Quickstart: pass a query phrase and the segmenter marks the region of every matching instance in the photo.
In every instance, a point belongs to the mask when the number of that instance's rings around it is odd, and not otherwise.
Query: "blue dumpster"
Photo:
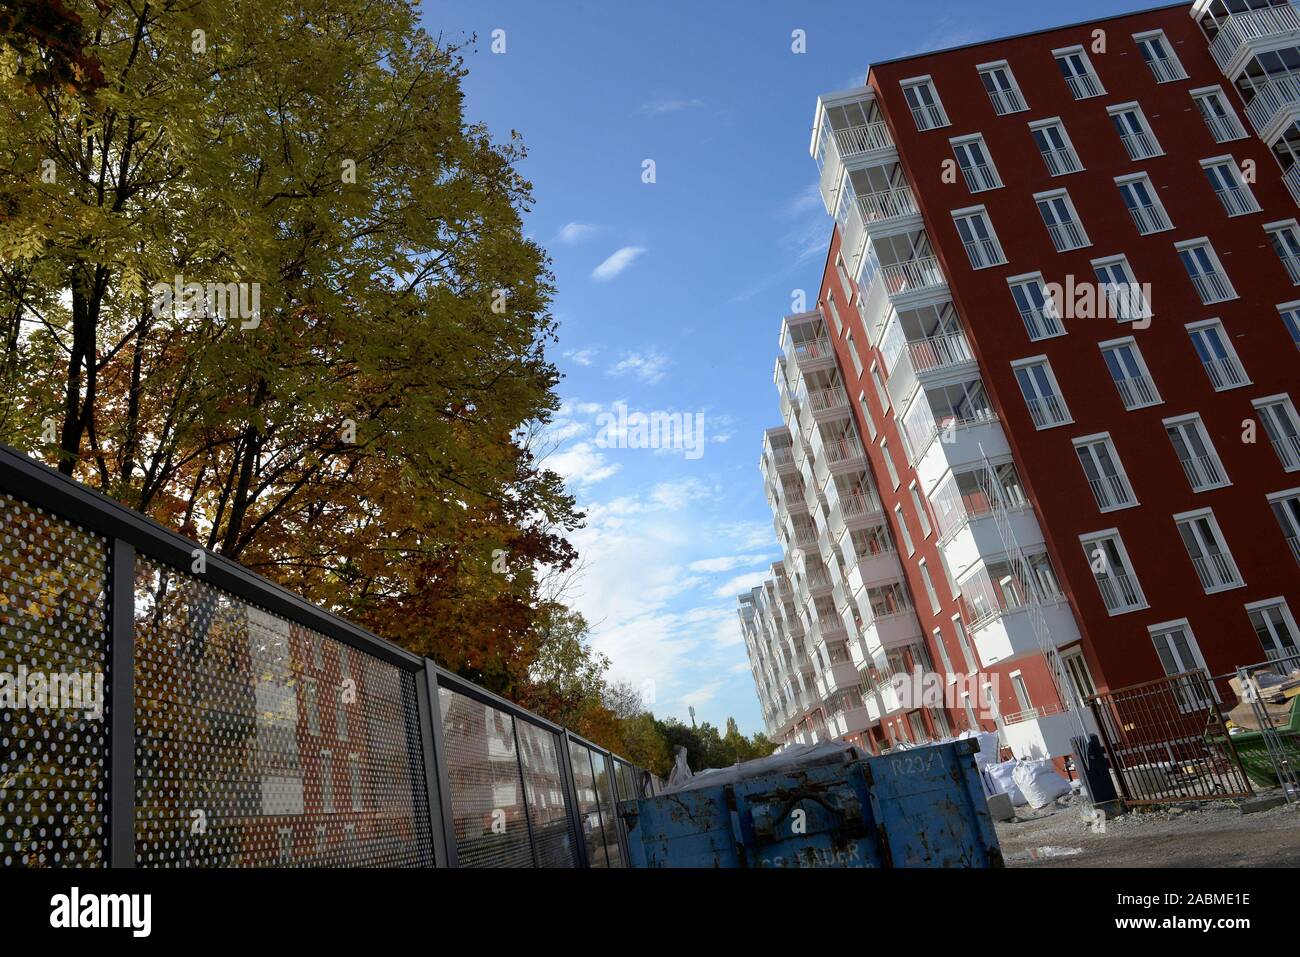
[[[729,868],[752,867],[977,867],[1002,867],[1001,852],[974,761],[975,740],[962,740],[872,757],[857,757],[845,746],[843,760],[806,767],[791,767],[755,776],[731,775],[729,782],[709,785],[705,776],[700,785],[655,797],[622,802],[619,808],[626,829],[631,866],[647,868],[686,867]]]

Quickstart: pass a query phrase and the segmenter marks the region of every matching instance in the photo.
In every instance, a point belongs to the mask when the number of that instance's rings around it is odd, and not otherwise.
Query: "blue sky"
[[[478,40],[466,52],[466,113],[502,139],[517,130],[530,153],[520,170],[534,184],[536,203],[526,229],[550,251],[559,288],[553,311],[562,326],[553,358],[566,377],[558,389],[565,406],[551,433],[549,465],[564,474],[590,519],[574,540],[586,560],[569,599],[594,625],[594,644],[612,659],[612,675],[646,689],[656,714],[685,717],[692,704],[699,719],[720,725],[732,714],[746,733],[762,728],[736,614],[735,594],[761,581],[765,568],[780,556],[757,468],[763,430],[780,422],[772,376],[779,326],[797,288],[814,300],[830,231],[808,149],[815,97],[862,83],[869,62],[1149,7],[1152,3],[1094,0],[1063,5],[1011,0],[884,3],[823,0],[815,4],[758,0],[634,3],[627,0],[426,0],[425,28],[452,41]],[[622,402],[630,411],[704,414],[704,454],[599,445],[600,416]],[[806,53],[791,52],[793,30],[805,31]],[[492,53],[494,30],[504,30],[505,52]],[[654,161],[655,183],[642,182],[646,159]]]

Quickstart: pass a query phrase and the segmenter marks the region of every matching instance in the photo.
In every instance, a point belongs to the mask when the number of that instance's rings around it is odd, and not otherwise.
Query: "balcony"
[[[904,185],[893,189],[865,194],[858,197],[857,204],[862,221],[869,233],[875,228],[898,223],[909,218],[919,217],[920,213],[910,186]]]
[[[1104,91],[1098,78],[1091,72],[1067,76],[1066,80],[1072,95],[1075,100],[1085,99],[1102,95]]]
[[[1086,235],[1077,219],[1047,224],[1047,228],[1055,250],[1060,253],[1084,247],[1090,244]]]
[[[831,131],[827,138],[823,129],[822,162],[819,186],[828,212],[833,215],[838,204],[838,193],[842,186],[846,166],[868,163],[878,156],[884,156],[894,153],[895,147],[885,122],[874,122]],[[823,117],[823,124],[828,121]]]
[[[1042,156],[1050,174],[1054,176],[1061,176],[1079,171],[1082,167],[1077,155],[1072,148],[1068,147],[1052,148],[1040,152]]]
[[[1128,207],[1138,233],[1145,235],[1171,229],[1172,225],[1163,207],[1154,205]]]
[[[1221,391],[1245,385],[1249,382],[1239,362],[1232,356],[1206,358],[1201,361],[1213,388],[1217,391]]]
[[[840,646],[840,650],[843,654],[842,660],[837,661],[827,668],[823,669],[817,678],[817,688],[823,699],[828,698],[837,693],[857,688],[859,678],[858,671],[849,656],[847,646]]]
[[[907,347],[912,366],[918,377],[923,377],[928,373],[947,372],[964,365],[975,362],[963,333],[958,331],[909,342]]]
[[[980,660],[986,667],[1041,654],[1042,650],[1028,607],[1006,610],[997,617],[987,621],[977,629],[972,627],[969,632]],[[1038,605],[1043,632],[1051,646],[1059,648],[1081,639],[1077,626],[1065,600],[1060,598],[1056,603]]]
[[[946,289],[948,282],[936,257],[922,257],[913,260],[881,266],[879,274],[887,296],[896,304],[900,301],[917,294]]]
[[[1246,108],[1247,115],[1260,137],[1269,142],[1281,132],[1281,128],[1300,110],[1300,75],[1286,73],[1277,75],[1262,85]]]
[[[828,719],[828,728],[838,737],[864,732],[878,722],[872,718],[865,704],[852,707],[846,707],[841,711],[833,713]]]
[[[1056,704],[1007,715],[1000,721],[1002,741],[1018,759],[1037,760],[1067,755],[1072,752],[1071,738],[1080,734],[1080,721],[1084,721],[1084,730],[1088,733],[1097,733],[1090,713],[1085,710],[1065,711]]]
[[[1300,162],[1295,162],[1287,171],[1283,176],[1283,180],[1287,187],[1294,201],[1300,206]]]
[[[872,553],[865,553],[853,556],[850,560],[850,565],[847,576],[847,585],[856,597],[864,588],[884,582],[900,580],[902,576],[902,568],[896,550],[890,549]]]
[[[848,396],[843,386],[837,384],[832,386],[808,388],[801,404],[803,410],[799,420],[801,432],[805,435],[809,435],[817,424],[829,423],[846,418],[851,411]]]
[[[899,649],[921,641],[922,637],[921,626],[914,610],[910,608],[895,613],[874,616],[871,627],[875,630],[875,636],[880,648],[886,651]]]
[[[1119,393],[1126,410],[1132,410],[1160,403],[1160,398],[1150,377],[1144,374],[1138,375],[1126,376],[1113,380]]]
[[[1230,78],[1234,77],[1253,51],[1253,42],[1281,37],[1300,29],[1300,20],[1295,9],[1289,4],[1282,4],[1261,9],[1234,14],[1221,24],[1219,32],[1210,45],[1210,51],[1220,69]]]
[[[1204,305],[1214,304],[1235,298],[1236,294],[1225,273],[1216,269],[1210,271],[1198,273],[1190,276],[1199,297]]]

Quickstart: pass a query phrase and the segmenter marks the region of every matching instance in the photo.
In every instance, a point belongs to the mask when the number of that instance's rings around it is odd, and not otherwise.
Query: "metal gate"
[[[1249,705],[1257,730],[1245,730],[1233,741],[1241,762],[1256,783],[1263,787],[1279,786],[1290,803],[1300,803],[1300,704],[1296,703],[1293,690],[1283,695],[1275,683],[1271,688],[1263,679],[1272,674],[1286,686],[1294,687],[1296,675],[1300,675],[1300,656],[1279,651],[1266,662],[1238,668],[1234,677],[1241,701]]]
[[[1202,671],[1191,671],[1093,696],[1089,702],[1126,806],[1246,797],[1254,793],[1225,727],[1223,717],[1207,676]]]

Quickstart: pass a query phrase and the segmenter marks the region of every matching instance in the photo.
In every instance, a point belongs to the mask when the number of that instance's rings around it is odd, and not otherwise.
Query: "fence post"
[[[135,665],[134,603],[135,551],[133,544],[115,538],[111,545],[108,577],[109,647],[109,695],[108,720],[109,766],[108,770],[109,866],[117,868],[134,868],[136,863],[135,846],[135,735],[134,679]]]
[[[455,835],[451,792],[438,686],[436,665],[427,657],[419,681],[421,718],[425,725],[423,737],[426,757],[426,776],[430,796],[429,807],[435,851],[435,862],[438,867],[457,868],[459,864]]]
[[[527,785],[521,744],[518,728],[521,718],[518,714],[510,714],[511,725],[515,749],[516,761],[519,777],[521,802],[523,806],[525,822],[532,854],[534,868],[542,868],[540,848],[537,842],[531,818],[531,807],[527,792]]]
[[[578,864],[582,868],[590,868],[590,864],[584,830],[571,760],[569,732],[564,728],[561,738],[561,763],[569,805],[571,826],[573,831]]]

